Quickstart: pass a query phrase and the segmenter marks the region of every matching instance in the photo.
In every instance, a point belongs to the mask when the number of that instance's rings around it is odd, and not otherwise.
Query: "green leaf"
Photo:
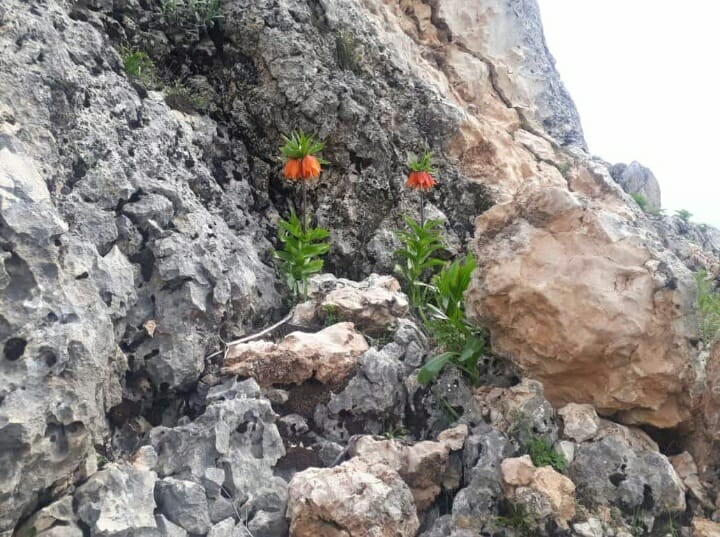
[[[441,371],[455,355],[455,353],[445,352],[432,358],[426,362],[420,370],[417,377],[419,383],[424,385],[435,379]]]

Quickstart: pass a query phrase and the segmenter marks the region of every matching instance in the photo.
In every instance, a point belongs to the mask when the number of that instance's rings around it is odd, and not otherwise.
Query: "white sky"
[[[720,226],[720,105],[720,0],[687,0],[680,2],[665,0],[539,0],[547,44],[557,63],[557,68],[579,111],[590,152],[612,163],[637,161],[651,169],[660,182],[663,208],[671,212],[682,207],[694,213],[693,221]]]

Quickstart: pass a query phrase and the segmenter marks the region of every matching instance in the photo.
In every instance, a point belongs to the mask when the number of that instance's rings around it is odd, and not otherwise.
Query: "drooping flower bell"
[[[432,165],[432,153],[426,152],[420,158],[414,157],[408,161],[407,166],[410,170],[405,186],[415,190],[427,191],[436,185],[437,181],[433,177],[434,169]]]
[[[321,164],[325,162],[315,155],[324,148],[324,144],[316,141],[312,135],[306,135],[302,130],[293,131],[289,137],[283,136],[284,145],[280,149],[281,152],[286,162],[283,171],[283,175],[287,180],[302,181],[313,178],[318,178],[322,170]]]

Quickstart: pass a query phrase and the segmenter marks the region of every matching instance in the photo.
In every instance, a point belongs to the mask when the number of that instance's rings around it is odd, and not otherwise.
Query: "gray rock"
[[[251,537],[251,535],[241,523],[236,524],[234,519],[228,518],[214,525],[206,537]]]
[[[161,514],[156,514],[155,517],[156,523],[161,536],[164,537],[187,537],[188,534],[186,530],[168,520],[166,517]]]
[[[508,440],[501,432],[485,424],[481,424],[475,428],[465,442],[465,448],[463,454],[464,477],[463,482],[465,486],[458,492],[453,503],[452,516],[455,526],[462,528],[471,528],[480,530],[484,524],[497,515],[498,504],[503,495],[500,483],[500,464],[504,458],[512,455],[512,449]]]
[[[208,505],[204,490],[202,486],[191,481],[181,480],[170,477],[157,481],[155,489],[155,496],[159,511],[171,521],[191,533],[196,534],[205,534],[212,525],[208,510]]]
[[[683,511],[685,507],[685,497],[684,486],[667,458],[659,453],[632,446],[620,436],[608,435],[595,442],[577,444],[574,460],[568,470],[568,474],[576,485],[578,498],[585,502],[616,505],[629,513],[640,509],[656,516]]]
[[[89,528],[91,537],[156,537],[160,535],[154,517],[155,501],[153,492],[156,480],[156,473],[135,468],[126,463],[110,463],[102,470],[93,475],[85,484],[78,488],[74,498],[78,518]]]
[[[627,165],[621,163],[613,165],[610,169],[611,176],[623,189],[626,193],[636,193],[641,195],[648,201],[648,209],[655,210],[662,208],[660,185],[651,170],[641,165],[640,163],[634,161]]]
[[[388,418],[401,424],[404,413],[405,400],[407,396],[402,381],[406,375],[405,368],[401,360],[406,350],[396,344],[390,344],[379,350],[373,347],[364,353],[358,360],[358,372],[350,381],[345,389],[337,394],[333,394],[329,402],[316,408],[314,420],[325,433],[327,438],[334,441],[345,441],[350,435],[345,426],[345,419],[363,420],[365,431],[380,434]]]
[[[230,517],[236,516],[237,508],[231,500],[222,496],[214,499],[209,502],[209,510],[210,520],[215,524]]]
[[[215,401],[208,406],[205,413],[190,423],[172,428],[156,427],[150,433],[150,441],[158,453],[157,473],[163,477],[171,476],[201,484],[204,479],[207,487],[207,469],[223,469],[225,477],[223,488],[237,503],[262,499],[266,493],[276,494],[276,483],[273,479],[272,467],[285,452],[280,436],[274,423],[275,415],[267,399],[236,398]]]

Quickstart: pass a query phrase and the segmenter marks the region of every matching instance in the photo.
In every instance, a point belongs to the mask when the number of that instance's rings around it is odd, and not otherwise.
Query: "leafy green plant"
[[[527,445],[527,451],[536,467],[546,466],[550,466],[559,472],[563,472],[567,466],[567,462],[563,454],[555,450],[549,442],[543,438],[534,438]]]
[[[402,216],[409,229],[397,231],[397,235],[403,246],[394,253],[401,259],[396,269],[402,276],[407,285],[410,303],[415,307],[419,307],[425,304],[428,286],[425,282],[438,267],[444,266],[446,262],[435,256],[440,252],[446,249],[443,241],[440,236],[439,228],[441,224],[441,220],[429,220],[422,225],[408,216]]]
[[[457,260],[443,268],[432,280],[432,299],[426,306],[427,318],[425,324],[432,338],[444,352],[428,360],[418,373],[418,381],[424,385],[434,379],[446,365],[451,364],[460,369],[474,385],[479,381],[478,363],[485,350],[485,335],[469,323],[466,317],[464,303],[464,295],[470,283],[472,274],[477,265],[472,255],[468,255],[463,259]]]
[[[287,283],[295,297],[302,295],[303,299],[307,299],[307,283],[308,277],[321,271],[323,266],[323,261],[320,257],[328,252],[330,246],[326,240],[329,236],[327,229],[309,227],[303,224],[295,212],[291,211],[289,220],[279,220],[279,239],[283,244],[283,250],[275,250],[275,257],[281,261],[281,267],[286,277]]]
[[[121,47],[121,58],[123,63],[123,67],[128,76],[137,80],[144,85],[151,85],[155,83],[156,79],[156,68],[154,63],[146,53],[142,51],[125,47]]]
[[[496,518],[498,525],[513,530],[518,536],[528,537],[533,535],[537,535],[536,528],[536,521],[525,505],[518,503],[510,503],[506,509],[504,514]]]
[[[698,320],[703,339],[706,343],[710,343],[717,337],[720,330],[720,291],[715,290],[712,281],[705,271],[700,271],[695,275],[697,284],[697,295],[696,304]]]
[[[647,212],[648,208],[648,200],[643,194],[634,192],[629,194],[637,204],[643,211]]]
[[[435,379],[446,365],[451,364],[463,371],[470,380],[472,384],[477,384],[479,380],[478,363],[484,352],[485,348],[485,341],[483,337],[475,335],[468,337],[461,351],[447,351],[435,356],[426,362],[420,370],[417,379],[422,384],[426,384]]]
[[[348,70],[357,73],[360,71],[360,63],[359,46],[357,38],[351,32],[339,32],[336,37],[336,59],[339,67],[344,70]]]
[[[222,18],[222,9],[221,0],[160,0],[160,7],[167,22],[180,29],[198,34],[211,28],[218,20]]]
[[[323,308],[325,315],[324,322],[324,326],[328,327],[337,323],[340,322],[338,308],[332,305],[325,305]]]
[[[685,209],[675,210],[675,214],[679,217],[685,222],[689,222],[693,215],[694,214]]]
[[[166,102],[171,108],[188,113],[205,110],[209,105],[210,101],[208,96],[202,92],[189,87],[177,80],[173,85],[166,88],[164,92]]]

